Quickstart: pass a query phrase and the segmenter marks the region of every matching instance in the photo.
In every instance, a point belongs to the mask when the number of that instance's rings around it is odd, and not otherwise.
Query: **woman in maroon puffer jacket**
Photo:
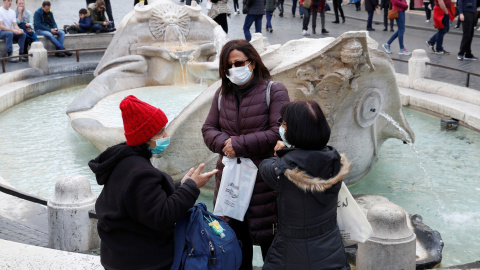
[[[266,158],[273,157],[273,149],[279,137],[277,121],[280,117],[280,110],[283,105],[289,102],[288,92],[283,84],[275,82],[271,85],[269,105],[267,101],[266,89],[271,78],[270,73],[263,63],[258,53],[247,40],[232,40],[225,44],[221,52],[219,72],[222,79],[222,85],[217,91],[213,99],[211,108],[202,129],[202,133],[207,146],[212,151],[220,154],[217,163],[218,172],[216,176],[216,182],[214,198],[215,203],[222,176],[223,165],[222,160],[223,156],[249,158],[258,166]],[[253,244],[260,245],[264,259],[273,239],[277,221],[276,194],[263,180],[258,173],[251,201],[243,222],[233,219],[226,219],[242,243],[243,259],[241,269],[252,269]]]

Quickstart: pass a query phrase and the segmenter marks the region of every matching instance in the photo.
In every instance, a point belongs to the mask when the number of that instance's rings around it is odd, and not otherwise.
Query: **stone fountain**
[[[73,128],[101,151],[112,145],[124,141],[123,127],[108,127],[87,114],[99,101],[111,94],[138,87],[203,83],[209,86],[173,120],[167,128],[172,137],[171,146],[163,156],[154,160],[155,166],[180,179],[188,169],[204,161],[212,167],[217,155],[209,151],[203,143],[201,127],[211,106],[213,96],[220,83],[218,76],[218,56],[221,48],[228,39],[220,27],[207,16],[200,12],[201,8],[193,2],[192,6],[180,6],[165,0],[158,0],[147,6],[138,6],[124,18],[108,49],[95,71],[95,78],[67,109]],[[346,180],[347,184],[355,183],[367,173],[376,160],[379,147],[389,138],[396,138],[405,141],[413,141],[414,135],[404,117],[397,84],[391,58],[378,49],[378,44],[363,31],[345,33],[337,39],[332,38],[292,40],[283,45],[272,45],[260,34],[255,34],[251,42],[261,55],[274,80],[282,82],[287,88],[291,100],[313,99],[319,103],[327,117],[332,129],[332,136],[329,144],[346,153],[354,165]],[[402,133],[383,117],[379,117],[380,113],[389,114],[406,132]]]

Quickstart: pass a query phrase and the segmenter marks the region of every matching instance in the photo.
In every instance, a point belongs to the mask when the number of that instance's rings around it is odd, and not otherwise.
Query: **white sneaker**
[[[431,21],[430,20],[426,20],[427,23]]]
[[[302,35],[305,36],[309,36],[310,35],[307,30],[302,30]]]

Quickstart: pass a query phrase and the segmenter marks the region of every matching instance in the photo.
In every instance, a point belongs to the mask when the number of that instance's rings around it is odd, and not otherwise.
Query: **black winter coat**
[[[379,4],[378,0],[365,0],[365,9],[367,12],[370,11],[375,11],[376,6],[380,5]]]
[[[198,197],[200,192],[193,180],[189,179],[182,185],[174,183],[170,176],[153,167],[150,161],[152,155],[146,146],[129,146],[123,143],[111,147],[89,162],[89,166],[95,174],[99,185],[104,185],[103,189],[96,202],[95,208],[98,219],[98,232],[101,239],[101,264],[108,269],[169,269],[173,262],[174,254],[174,226],[194,204]]]
[[[277,157],[264,160],[260,166],[260,172],[265,182],[279,192],[277,201],[279,221],[278,226],[278,232],[267,254],[263,268],[264,270],[299,269],[305,270],[310,269],[314,270],[327,269],[349,269],[349,265],[346,257],[340,232],[336,222],[338,193],[340,189],[343,177],[348,173],[350,165],[343,154],[341,157],[333,147],[328,146],[321,151],[287,148],[277,151]]]

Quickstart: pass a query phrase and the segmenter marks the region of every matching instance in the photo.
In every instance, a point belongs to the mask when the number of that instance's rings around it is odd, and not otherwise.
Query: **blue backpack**
[[[211,270],[215,269],[230,270],[236,270],[240,268],[242,260],[242,254],[240,246],[236,236],[232,228],[224,221],[206,210],[208,209],[202,201],[193,206],[181,220],[176,223],[174,234],[175,245],[174,260],[171,270],[177,270],[181,269],[192,270]],[[222,235],[217,229],[217,234],[209,225],[209,223],[217,221],[224,230]]]

